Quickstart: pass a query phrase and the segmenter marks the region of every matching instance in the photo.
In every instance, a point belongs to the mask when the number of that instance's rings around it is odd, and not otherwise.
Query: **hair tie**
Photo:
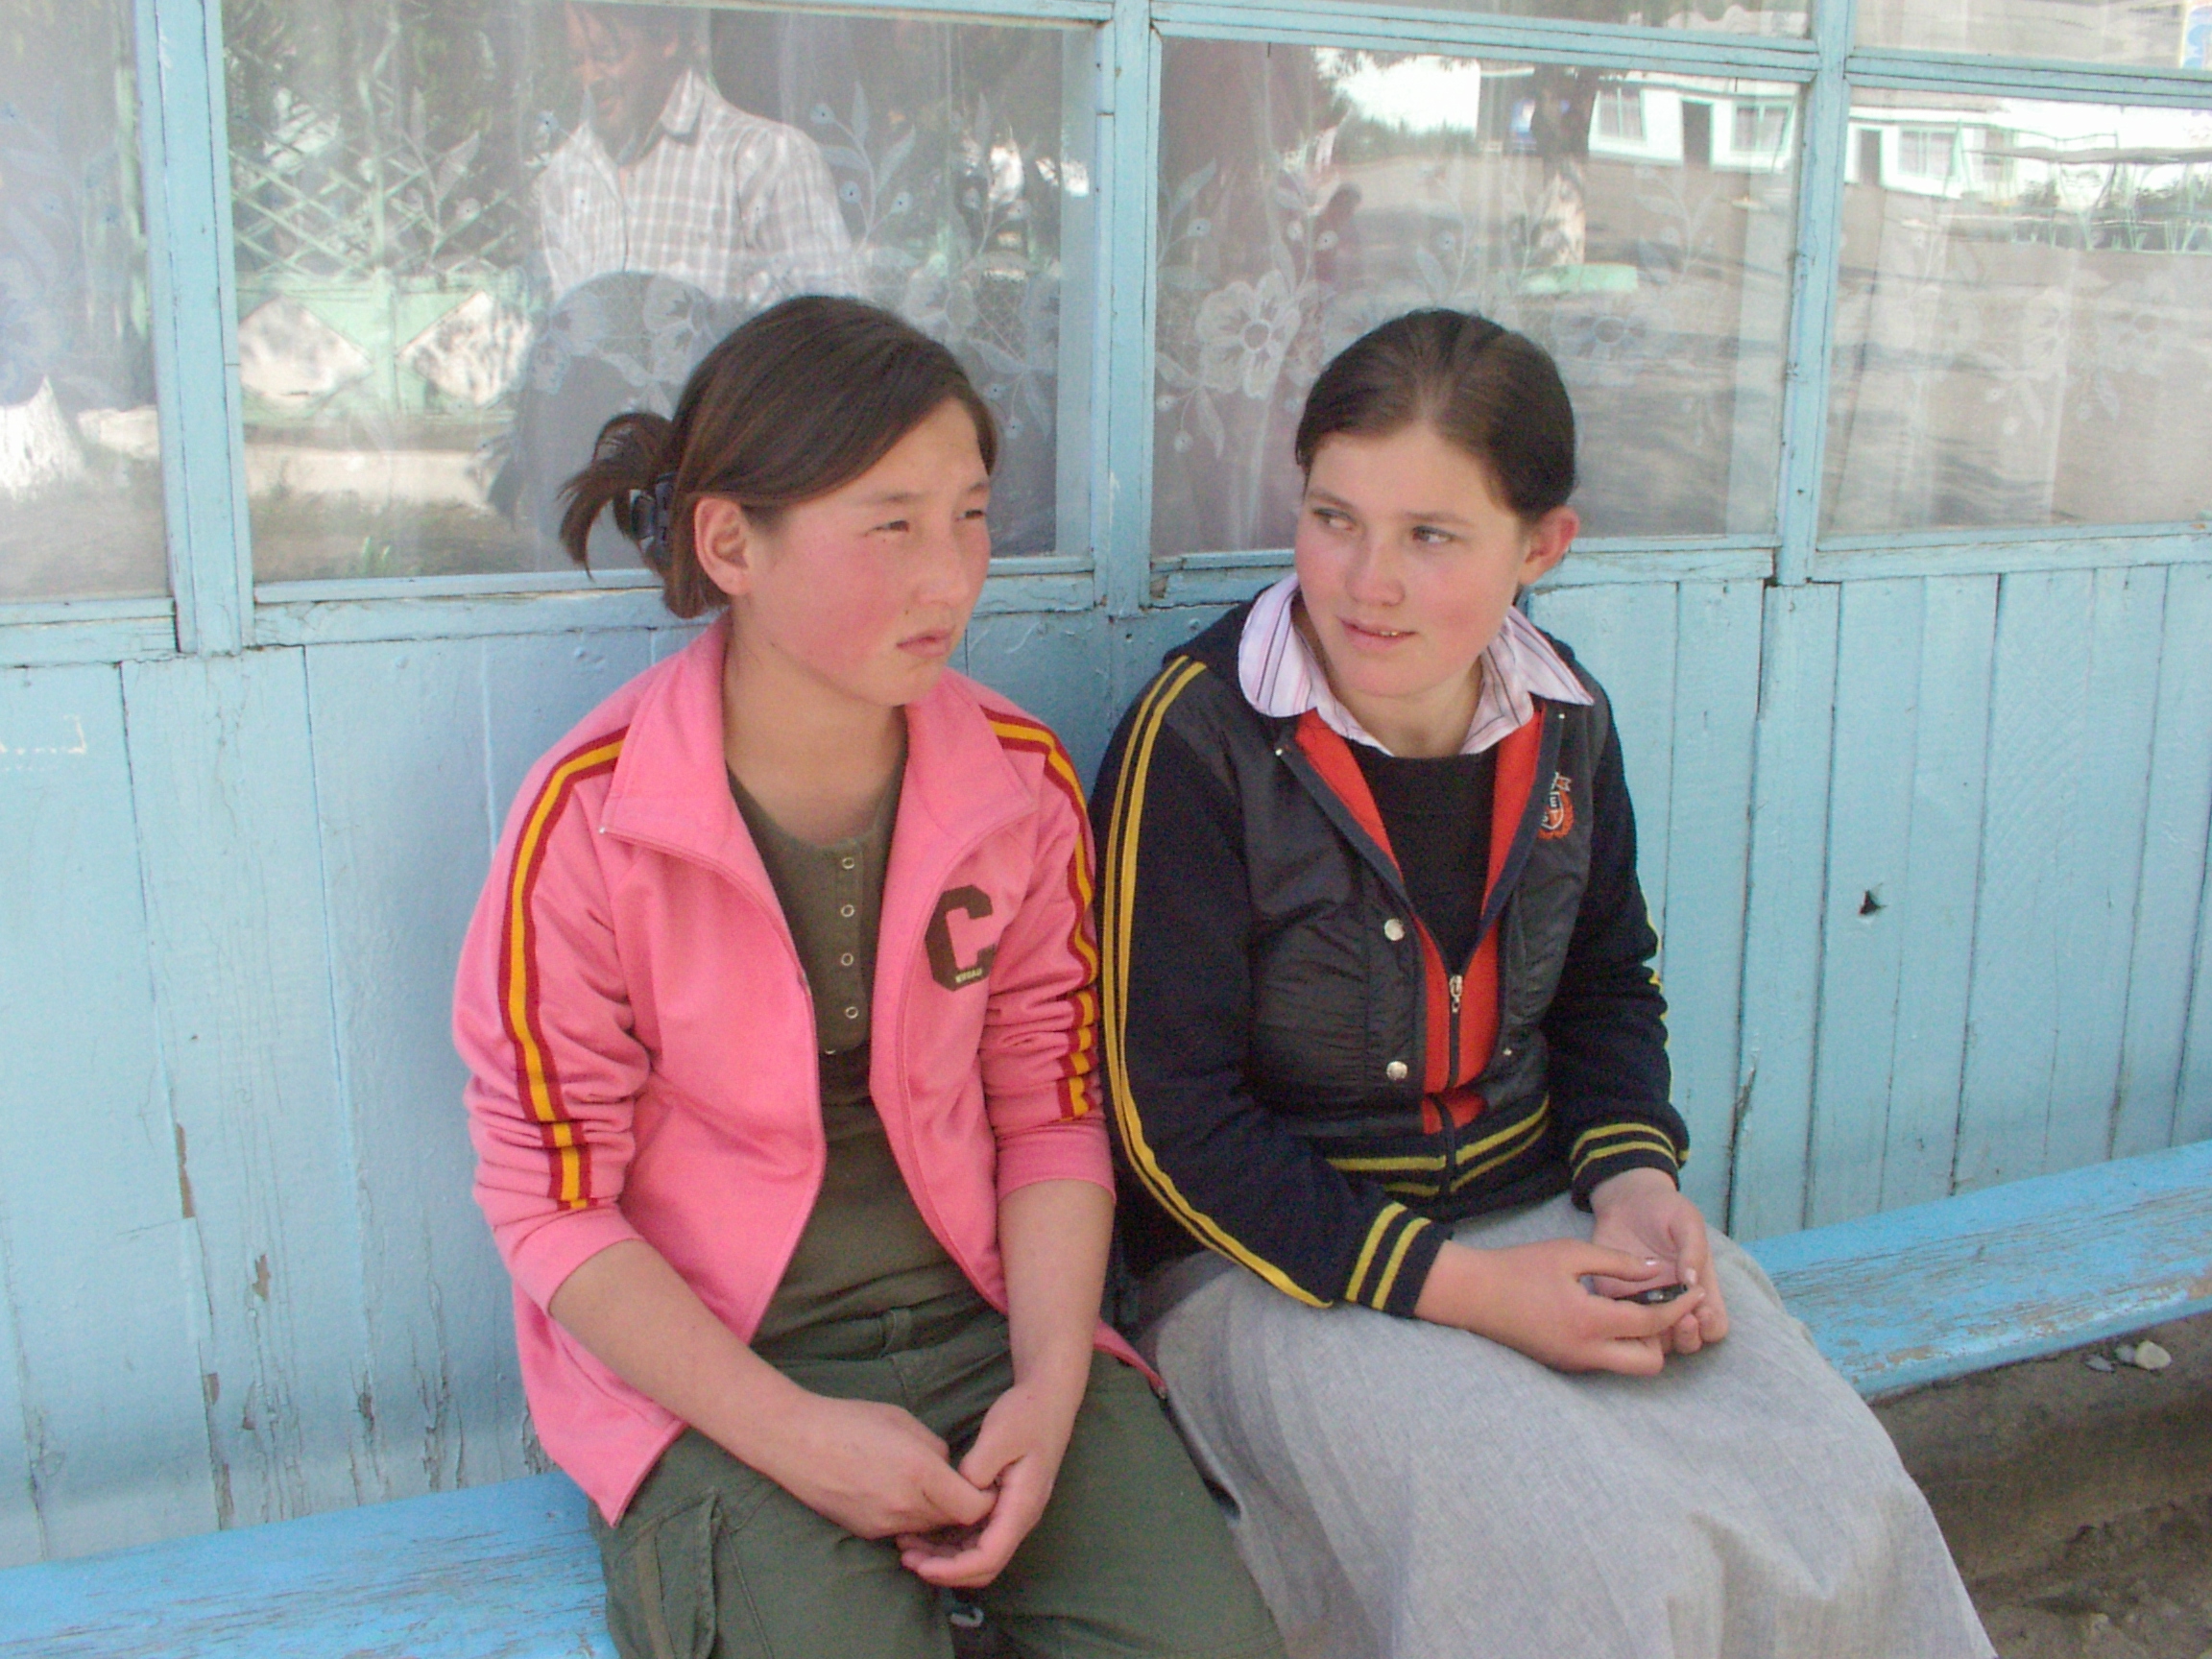
[[[665,572],[671,560],[670,538],[675,483],[674,473],[664,473],[648,489],[636,493],[631,512],[633,527],[643,560],[654,569]]]

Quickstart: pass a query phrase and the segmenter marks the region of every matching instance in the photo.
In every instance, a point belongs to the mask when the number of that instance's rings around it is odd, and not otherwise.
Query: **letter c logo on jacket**
[[[947,991],[957,991],[988,976],[996,958],[996,943],[982,948],[969,964],[961,964],[950,919],[956,913],[971,922],[982,921],[994,914],[990,897],[976,886],[966,885],[944,892],[938,902],[925,936],[925,946],[933,979]]]

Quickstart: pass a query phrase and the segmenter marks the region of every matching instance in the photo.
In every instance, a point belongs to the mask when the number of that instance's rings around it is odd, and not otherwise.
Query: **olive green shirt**
[[[814,1209],[754,1339],[757,1347],[817,1324],[905,1309],[968,1287],[966,1278],[926,1224],[902,1177],[869,1084],[871,1000],[880,912],[901,779],[895,774],[869,826],[854,837],[823,847],[786,833],[731,776],[731,790],[759,853],[794,939],[814,1004],[827,1163]]]

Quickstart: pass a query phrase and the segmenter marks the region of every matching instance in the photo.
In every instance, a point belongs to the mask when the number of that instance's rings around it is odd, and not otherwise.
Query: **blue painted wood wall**
[[[253,593],[246,562],[213,44],[200,0],[139,0],[143,52],[174,603],[18,608],[0,622],[0,1563],[64,1555],[517,1475],[537,1467],[515,1372],[505,1283],[474,1208],[446,1007],[456,948],[510,796],[532,759],[604,693],[685,639],[642,593]],[[1678,1099],[1696,1138],[1686,1185],[1708,1211],[1752,1238],[2212,1135],[2212,534],[1916,538],[1815,549],[1831,270],[1825,262],[1842,128],[1847,7],[1805,41],[1702,47],[1813,84],[1779,530],[1767,540],[1587,551],[1532,602],[1537,618],[1571,640],[1613,690],[1642,826],[1642,871],[1663,936]],[[1102,299],[1094,547],[994,583],[964,663],[1059,726],[1087,768],[1158,656],[1268,578],[1264,559],[1154,572],[1144,542],[1148,416],[1149,128],[1114,110],[1143,108],[1160,27],[1231,29],[1201,6],[1055,0],[1045,10],[1100,25]],[[1582,51],[1554,26],[1449,14],[1427,27],[1465,47]],[[1403,45],[1410,26],[1369,7],[1330,36]],[[2120,95],[2120,77],[2077,76],[2082,95]]]

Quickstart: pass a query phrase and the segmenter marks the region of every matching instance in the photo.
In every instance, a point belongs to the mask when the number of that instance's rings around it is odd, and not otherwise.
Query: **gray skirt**
[[[1314,1310],[1212,1256],[1174,1264],[1148,1286],[1142,1347],[1166,1380],[1173,1414],[1197,1462],[1234,1505],[1233,1534],[1295,1655],[1321,1659],[1987,1659],[1993,1652],[1926,1503],[1874,1416],[1817,1353],[1758,1265],[1718,1235],[1713,1247],[1731,1319],[1728,1338],[1647,1379],[1562,1374],[1481,1336],[1348,1306]],[[1481,1248],[1588,1235],[1592,1220],[1566,1198],[1461,1225],[1455,1237]]]

